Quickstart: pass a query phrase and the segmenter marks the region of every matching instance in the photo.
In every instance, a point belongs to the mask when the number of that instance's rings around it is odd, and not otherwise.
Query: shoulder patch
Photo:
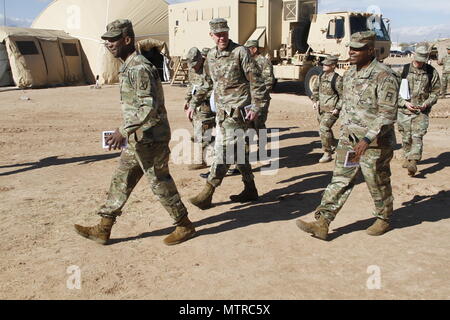
[[[382,84],[381,92],[379,94],[380,103],[386,104],[387,105],[394,106],[397,102],[399,89],[398,82],[394,75],[387,75],[384,80]]]
[[[140,90],[147,90],[149,86],[150,82],[150,78],[147,72],[141,72],[140,76],[139,77],[139,81],[138,85]]]
[[[396,99],[395,98],[396,93],[395,91],[387,90],[384,96],[384,101],[382,101],[388,104],[392,104],[391,105],[395,104]]]

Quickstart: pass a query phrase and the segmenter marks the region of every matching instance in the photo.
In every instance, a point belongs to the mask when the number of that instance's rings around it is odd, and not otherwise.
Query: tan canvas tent
[[[99,75],[101,83],[112,83],[117,81],[117,72],[120,65],[119,61],[113,58],[105,46],[101,36],[106,30],[106,25],[114,20],[122,18],[131,20],[134,27],[137,41],[150,38],[168,43],[168,4],[163,0],[56,0],[49,5],[31,25],[36,28],[62,29],[74,37],[79,39],[88,59],[93,75]]]
[[[13,84],[13,81],[10,66],[8,54],[6,49],[6,45],[4,43],[0,43],[0,87],[9,86]]]
[[[77,84],[81,84],[86,82],[86,77],[83,68],[83,62],[81,46],[79,41],[62,31],[25,28],[0,27],[0,43],[4,44],[6,49],[14,83],[20,88],[37,87],[52,85]]]

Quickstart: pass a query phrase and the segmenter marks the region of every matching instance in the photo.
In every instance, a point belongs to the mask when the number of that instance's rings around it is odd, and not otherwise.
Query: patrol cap
[[[200,60],[201,62],[202,57],[201,53],[198,48],[194,47],[190,49],[187,55],[187,61],[190,68],[194,67]]]
[[[258,48],[259,46],[259,42],[256,40],[248,40],[245,45],[245,47],[254,47]]]
[[[359,32],[352,34],[350,42],[346,44],[347,47],[358,48],[362,48],[366,46],[370,46],[373,47],[375,43],[375,32],[371,31],[362,31],[364,32]]]
[[[415,55],[414,60],[418,62],[427,62],[429,53],[427,48],[424,46],[418,46],[415,51]]]
[[[210,26],[210,30],[212,33],[216,33],[227,32],[230,30],[228,26],[227,20],[222,18],[215,18],[209,22]]]
[[[210,50],[211,49],[206,47],[202,49],[201,54],[203,57],[206,57],[208,54]]]
[[[132,23],[130,20],[124,19],[119,19],[112,22],[107,25],[107,32],[100,37],[104,40],[106,40],[116,38],[120,36],[126,35],[134,37],[134,32],[133,28]]]
[[[334,56],[327,56],[325,60],[321,63],[324,65],[330,65],[337,64],[338,60],[338,57]]]
[[[447,48],[447,50],[450,50],[450,45],[448,45]]]

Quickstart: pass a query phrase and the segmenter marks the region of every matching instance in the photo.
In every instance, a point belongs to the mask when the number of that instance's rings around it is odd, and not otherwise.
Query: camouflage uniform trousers
[[[450,73],[444,73],[442,74],[441,89],[441,93],[442,95],[446,95],[448,86],[448,84],[450,77]]]
[[[217,188],[221,184],[231,164],[236,164],[236,168],[241,172],[243,182],[250,182],[254,180],[254,177],[251,166],[249,162],[249,150],[246,141],[246,132],[248,127],[240,115],[238,110],[234,110],[233,117],[226,115],[221,117],[224,111],[219,111],[216,119],[218,128],[215,144],[214,154],[214,158],[208,179],[208,183]]]
[[[253,122],[250,126],[251,128],[256,130],[257,137],[259,138],[261,132],[259,131],[266,129],[266,123],[268,116],[269,109],[270,103],[270,98],[269,100],[265,102],[264,106],[262,106],[260,113],[260,114],[257,119],[253,121]],[[259,154],[259,149],[266,150],[266,144],[262,142],[258,139],[258,156]],[[247,148],[249,148],[249,145],[247,145]]]
[[[354,186],[354,182],[357,174],[361,171],[373,200],[375,205],[374,215],[380,219],[388,220],[393,211],[393,199],[390,175],[391,177],[390,162],[393,157],[393,148],[383,147],[385,148],[368,148],[360,160],[360,167],[344,168],[345,154],[357,145],[345,137],[340,139],[337,149],[337,154],[333,176],[331,183],[327,187],[322,198],[321,203],[316,210],[316,220],[322,215],[330,222],[334,219],[347,200]]]
[[[339,117],[334,115],[330,112],[319,112],[317,119],[319,123],[319,132],[322,144],[322,148],[324,152],[333,153],[336,146],[336,140],[332,130],[332,126],[334,125],[338,118]]]
[[[138,143],[134,145],[129,143],[128,148],[122,151],[119,168],[115,171],[112,179],[106,202],[100,209],[98,214],[103,217],[116,217],[121,215],[123,207],[127,201],[132,191],[140,180],[143,175],[145,174],[150,184],[151,189],[162,205],[166,209],[176,225],[188,214],[187,210],[181,200],[175,184],[170,174],[168,164],[170,154],[170,150],[167,142],[159,142],[157,143]]]
[[[268,116],[269,108],[270,104],[270,100],[266,102],[265,102],[264,106],[261,107],[261,109],[260,114],[256,120],[255,120],[253,125],[258,134],[260,129],[266,129],[266,123]]]
[[[402,136],[402,145],[405,159],[412,160],[420,161],[422,157],[423,147],[423,138],[427,132],[429,124],[429,118],[428,114],[422,113],[410,115],[405,114],[399,110],[398,115],[398,128]]]
[[[202,151],[197,154],[202,155],[204,155],[206,147],[211,143],[212,139],[212,130],[215,126],[215,114],[211,111],[209,106],[202,105],[199,110],[194,113],[193,119],[192,123],[194,132],[194,143],[195,147]],[[201,163],[203,160],[203,156],[199,159],[194,159],[194,163]]]

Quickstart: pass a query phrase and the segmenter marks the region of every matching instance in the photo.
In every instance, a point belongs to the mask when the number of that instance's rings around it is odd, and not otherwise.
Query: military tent
[[[8,54],[6,49],[6,45],[4,43],[0,43],[0,87],[8,86],[13,84],[13,81],[10,66]]]
[[[10,69],[15,85],[21,88],[40,87],[54,85],[81,84],[86,82],[86,78],[83,66],[83,56],[79,40],[70,36],[62,31],[25,28],[0,27],[0,42],[6,50],[8,58],[9,66],[5,63],[6,66],[1,69]],[[9,85],[8,81],[5,81],[4,85]]]
[[[31,25],[35,28],[42,28],[61,29],[79,39],[86,54],[89,64],[94,75],[98,75],[102,83],[113,83],[117,81],[117,72],[121,63],[111,55],[105,46],[101,36],[106,30],[106,25],[117,19],[128,19],[132,21],[134,28],[137,42],[151,38],[158,41],[168,42],[168,5],[166,1],[161,0],[54,0]],[[161,59],[167,63],[168,53],[167,50],[165,57]]]

